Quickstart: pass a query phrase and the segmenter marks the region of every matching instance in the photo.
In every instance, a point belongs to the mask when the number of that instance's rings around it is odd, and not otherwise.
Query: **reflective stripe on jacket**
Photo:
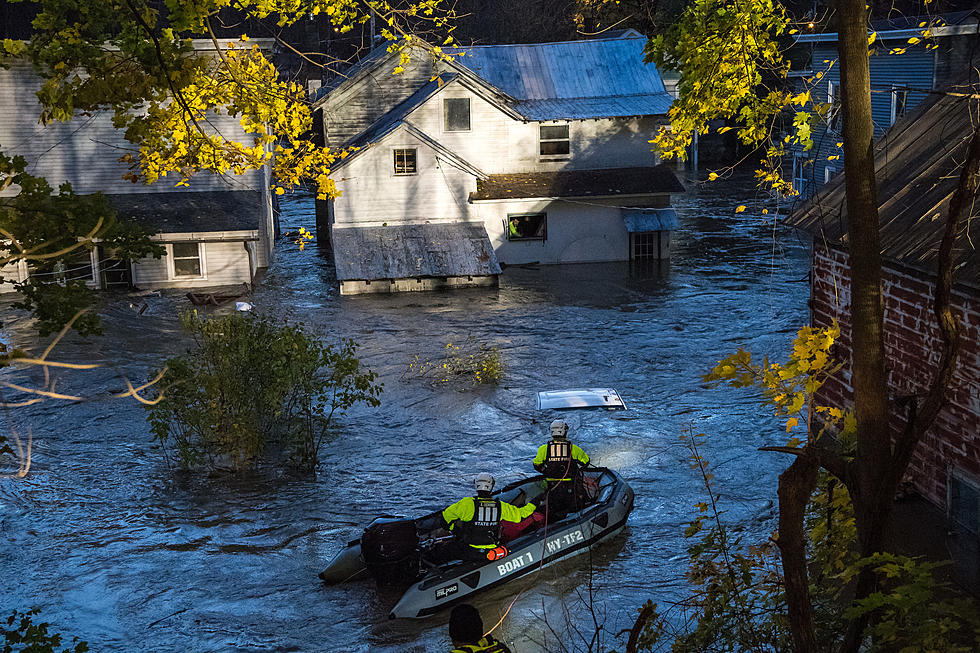
[[[568,481],[573,477],[580,467],[589,463],[590,458],[581,448],[567,440],[552,440],[540,446],[532,463],[536,469],[545,475],[548,481]]]
[[[466,497],[444,509],[442,517],[452,530],[462,538],[466,543],[475,548],[495,548],[499,543],[499,529],[500,521],[520,522],[535,511],[534,503],[519,508],[498,499]],[[481,514],[478,514],[477,504],[479,504]],[[459,530],[453,527],[459,523]]]
[[[465,644],[453,649],[450,653],[511,653],[510,649],[505,645],[495,640],[491,637],[484,637],[476,644]]]

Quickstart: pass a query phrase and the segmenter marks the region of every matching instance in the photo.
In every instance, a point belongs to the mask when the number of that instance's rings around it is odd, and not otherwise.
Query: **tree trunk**
[[[815,461],[806,456],[801,455],[780,475],[778,491],[779,505],[779,527],[777,544],[780,549],[789,622],[794,653],[813,653],[816,649],[812,604],[810,596],[807,563],[807,540],[804,525],[806,509],[817,480],[819,467]]]
[[[840,53],[846,200],[851,281],[851,336],[853,397],[858,436],[855,466],[846,481],[853,500],[860,556],[867,557],[883,549],[886,529],[891,522],[893,490],[888,483],[891,456],[884,352],[878,205],[875,179],[868,48],[868,15],[864,0],[838,0],[838,44]],[[849,624],[843,647],[843,651],[856,651],[868,619],[856,619]],[[860,599],[875,591],[874,571],[864,570],[858,578],[855,598]]]

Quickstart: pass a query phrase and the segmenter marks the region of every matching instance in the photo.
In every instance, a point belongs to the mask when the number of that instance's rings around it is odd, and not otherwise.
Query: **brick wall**
[[[949,393],[949,402],[917,448],[909,470],[917,490],[937,506],[946,509],[948,468],[954,467],[980,479],[980,293],[958,289],[953,295],[954,311],[962,329],[959,361]],[[885,262],[883,276],[885,345],[890,399],[913,394],[923,397],[933,377],[940,357],[938,328],[932,310],[932,282],[924,276]],[[812,265],[811,300],[811,320],[814,326],[828,326],[835,317],[841,324],[840,358],[850,359],[850,285],[845,252],[815,242]],[[818,401],[827,405],[846,406],[851,404],[850,368],[846,365],[835,379],[821,389]],[[896,405],[891,420],[891,427],[897,431],[904,428],[904,411]]]

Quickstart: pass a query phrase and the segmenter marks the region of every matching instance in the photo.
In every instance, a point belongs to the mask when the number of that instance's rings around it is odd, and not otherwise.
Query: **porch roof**
[[[581,170],[564,170],[553,172],[543,172],[489,175],[486,180],[478,180],[476,192],[470,195],[470,201],[506,199],[581,197],[611,197],[627,195],[647,195],[683,192],[684,189],[671,168],[664,164],[658,166],[625,168]]]
[[[116,211],[119,217],[130,219],[160,233],[217,232],[231,231],[258,230],[260,217],[263,210],[263,194],[258,191],[199,191],[186,190],[165,192],[150,192],[106,195],[106,198]]]

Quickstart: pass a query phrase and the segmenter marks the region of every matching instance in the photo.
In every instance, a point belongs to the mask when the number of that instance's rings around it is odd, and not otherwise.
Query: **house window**
[[[959,470],[953,469],[949,478],[949,499],[948,504],[949,516],[952,521],[974,534],[980,535],[980,479],[970,477]]]
[[[532,214],[509,214],[507,217],[507,237],[509,241],[538,240],[546,240],[547,236],[547,218],[545,213],[536,213]]]
[[[413,174],[417,173],[417,150],[413,148],[411,149],[397,149],[393,150],[394,162],[394,174],[398,175],[405,174]]]
[[[893,86],[891,94],[891,124],[893,124],[905,115],[907,107],[908,89],[900,86]]]
[[[541,158],[553,158],[557,157],[566,158],[570,153],[569,125],[541,125],[539,128],[539,150]]]
[[[643,232],[631,234],[633,249],[633,259],[659,259],[661,246],[661,232]]]
[[[828,81],[828,96],[829,112],[827,118],[828,131],[840,131],[842,119],[841,106],[841,91],[839,82]]]
[[[450,132],[455,131],[468,131],[471,129],[470,122],[470,98],[449,98],[444,100],[444,131]]]
[[[793,188],[801,195],[805,195],[808,189],[809,172],[808,167],[811,163],[808,157],[804,154],[796,153],[793,157]]]
[[[825,166],[824,184],[828,182],[838,175],[840,171],[837,167],[833,166]]]
[[[178,279],[183,278],[204,278],[203,254],[204,244],[193,242],[171,243],[172,278]]]

